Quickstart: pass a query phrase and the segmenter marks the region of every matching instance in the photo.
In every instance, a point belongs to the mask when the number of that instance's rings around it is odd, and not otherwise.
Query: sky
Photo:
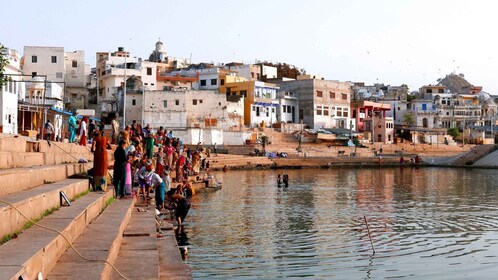
[[[95,67],[95,52],[114,51],[123,46],[133,56],[148,58],[160,37],[169,56],[191,58],[194,63],[205,62],[223,63],[234,62],[253,63],[257,60],[288,63],[305,69],[308,74],[317,75],[332,80],[398,85],[407,84],[412,92],[423,85],[436,84],[438,79],[450,73],[463,74],[471,84],[481,86],[489,93],[498,94],[498,38],[496,31],[498,24],[498,1],[422,0],[346,0],[342,1],[326,0],[254,0],[250,1],[226,0],[184,0],[180,1],[160,0],[84,0],[26,0],[22,1],[4,0],[1,7],[11,7],[2,11],[0,37],[0,43],[17,50],[22,54],[24,46],[51,46],[64,47],[66,51],[84,50],[87,63]]]

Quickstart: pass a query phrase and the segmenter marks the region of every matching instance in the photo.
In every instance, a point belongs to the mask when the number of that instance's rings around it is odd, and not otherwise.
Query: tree
[[[0,42],[0,88],[2,88],[5,83],[9,80],[10,80],[10,77],[4,74],[5,68],[9,63],[9,62],[5,54],[6,50],[6,48]]]
[[[277,68],[277,78],[281,78],[283,77],[296,79],[298,75],[306,74],[306,70],[303,68],[297,68],[296,66],[285,63],[279,63],[281,62],[274,63],[266,61],[263,61],[262,64],[266,66],[272,66]]]
[[[413,126],[416,122],[415,123],[415,119],[412,113],[405,113],[403,117],[403,123],[409,126]]]
[[[458,128],[450,128],[449,130],[448,128],[447,134],[453,137],[454,139],[459,136],[459,133]]]

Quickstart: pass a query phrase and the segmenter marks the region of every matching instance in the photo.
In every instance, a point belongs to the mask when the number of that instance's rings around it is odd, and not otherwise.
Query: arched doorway
[[[428,127],[428,119],[427,118],[423,118],[423,127],[426,128]]]

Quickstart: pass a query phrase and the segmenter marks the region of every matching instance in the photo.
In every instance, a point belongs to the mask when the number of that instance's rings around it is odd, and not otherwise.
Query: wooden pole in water
[[[372,239],[370,232],[368,223],[365,214],[364,216],[364,220],[367,228],[367,232],[370,240],[373,253],[374,256],[375,254],[375,250]]]

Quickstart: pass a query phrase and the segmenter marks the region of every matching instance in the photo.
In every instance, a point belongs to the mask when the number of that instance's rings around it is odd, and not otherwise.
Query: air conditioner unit
[[[72,103],[72,101],[73,101],[71,97],[64,97],[64,103]]]

